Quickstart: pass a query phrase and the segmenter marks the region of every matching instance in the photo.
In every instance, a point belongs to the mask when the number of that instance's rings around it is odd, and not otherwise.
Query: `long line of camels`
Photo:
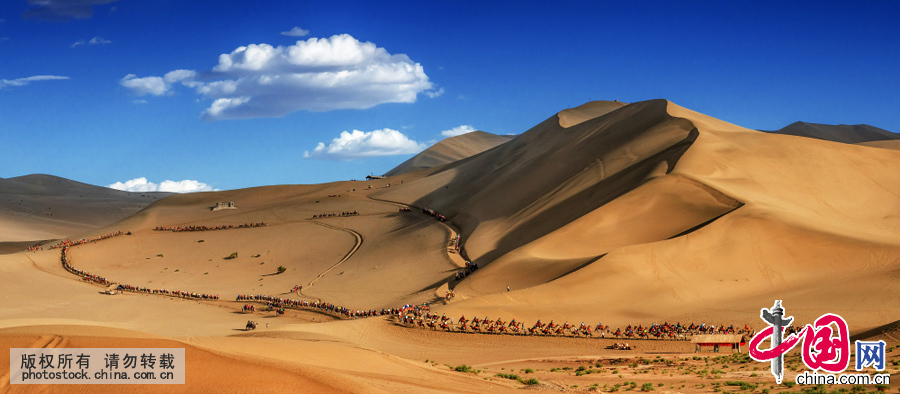
[[[263,295],[238,295],[234,302],[244,302],[240,310],[245,313],[256,313],[256,308],[245,302],[266,303],[266,311],[275,311],[276,316],[284,316],[285,308],[298,309],[307,309],[345,319],[351,319],[391,315],[398,324],[408,327],[464,333],[585,337],[672,340],[688,340],[692,335],[709,334],[754,334],[750,327],[737,328],[733,325],[720,325],[669,323],[654,323],[646,327],[640,324],[614,329],[600,323],[593,325],[582,322],[577,325],[566,322],[559,324],[554,322],[544,323],[540,320],[529,326],[522,321],[482,318],[467,319],[464,315],[455,320],[444,315],[439,316],[431,312],[427,304],[409,304],[401,307],[376,310],[357,310],[326,302],[301,300]],[[121,231],[89,239],[65,240],[50,247],[50,249],[61,248],[61,263],[66,270],[88,281],[101,285],[109,285],[113,282],[104,277],[77,269],[71,263],[67,253],[69,248],[129,234]],[[174,291],[119,284],[118,290],[217,301],[219,296],[186,291]],[[156,227],[154,231],[211,231],[227,229],[262,227],[269,224],[262,222],[243,225]],[[426,214],[436,215],[425,210]]]

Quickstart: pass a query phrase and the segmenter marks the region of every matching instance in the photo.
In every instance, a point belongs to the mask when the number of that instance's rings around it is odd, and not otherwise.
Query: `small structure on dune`
[[[217,202],[215,206],[211,207],[211,211],[215,211],[227,209],[237,209],[237,208],[234,203],[235,202]]]
[[[366,178],[366,180],[377,180],[385,178],[382,176],[371,175],[367,175]]]
[[[691,343],[695,344],[695,352],[701,352],[703,347],[712,347],[713,352],[719,352],[721,346],[731,346],[732,351],[737,350],[738,352],[742,352],[741,347],[747,344],[747,340],[746,336],[739,334],[712,334],[708,335],[696,335],[691,339]]]

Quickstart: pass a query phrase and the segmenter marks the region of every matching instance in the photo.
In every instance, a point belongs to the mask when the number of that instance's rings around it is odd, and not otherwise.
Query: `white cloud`
[[[462,135],[470,132],[477,131],[472,126],[468,125],[462,125],[451,129],[442,131],[441,134],[444,136],[450,137]]]
[[[216,65],[209,71],[195,74],[177,81],[187,86],[195,88],[197,93],[213,103],[202,114],[203,119],[212,121],[227,119],[270,117],[280,117],[296,111],[326,111],[338,109],[365,109],[384,103],[414,103],[419,93],[438,95],[442,92],[431,92],[432,85],[422,66],[402,54],[394,55],[370,42],[361,42],[349,35],[343,34],[325,38],[309,38],[288,46],[273,46],[265,43],[242,46],[227,54],[221,54]],[[130,73],[121,83],[141,94],[165,94],[174,83],[167,78],[160,83],[150,77],[138,78]],[[148,84],[154,82],[152,90]]]
[[[87,44],[90,45],[101,45],[110,44],[112,41],[104,39],[96,36],[88,41],[82,40],[77,41],[70,46],[73,48]]]
[[[10,80],[4,79],[0,79],[0,89],[2,89],[11,86],[16,87],[28,85],[30,83],[35,81],[56,80],[66,80],[71,79],[66,76],[44,75],[38,75],[34,76]]]
[[[442,87],[436,91],[432,90],[423,92],[430,98],[435,98],[440,96],[444,94],[444,88]]]
[[[426,148],[427,144],[415,142],[399,131],[386,128],[369,132],[355,130],[351,132],[343,131],[339,137],[333,139],[327,146],[320,142],[312,152],[306,151],[303,157],[308,158],[339,159],[343,160],[369,157],[412,154],[420,152]]]
[[[93,37],[88,43],[88,44],[93,45],[101,45],[110,44],[112,41],[104,39],[100,37]]]
[[[301,37],[305,36],[309,34],[309,31],[301,28],[298,26],[294,26],[291,30],[279,33],[282,35],[296,37]]]
[[[129,74],[120,80],[120,85],[130,89],[136,94],[140,96],[151,94],[149,95],[159,96],[165,94],[169,91],[170,85],[161,77],[148,77],[138,78],[133,74]]]
[[[169,83],[172,83],[192,80],[196,75],[196,71],[190,70],[180,69],[169,72],[163,76],[164,80]]]
[[[195,88],[204,85],[200,82],[195,81],[197,72],[193,70],[178,69],[170,72],[161,77],[155,77],[155,76],[139,78],[133,74],[128,74],[120,80],[120,85],[130,89],[134,93],[140,96],[149,95],[159,96],[172,93],[172,85],[176,83],[180,83],[186,86]]]
[[[133,100],[133,103],[136,104],[145,104],[149,102],[147,100],[139,99],[137,100]]]
[[[108,185],[106,187],[118,190],[134,192],[162,192],[185,193],[209,191],[216,191],[219,189],[213,189],[210,185],[194,180],[188,180],[176,181],[166,180],[159,184],[150,182],[144,177],[140,177],[124,182],[118,182]]]

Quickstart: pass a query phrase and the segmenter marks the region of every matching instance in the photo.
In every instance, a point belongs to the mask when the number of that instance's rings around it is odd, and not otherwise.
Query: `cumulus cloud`
[[[305,36],[309,34],[309,31],[301,28],[298,26],[294,26],[291,30],[282,32],[280,34],[282,35],[296,37],[301,37]]]
[[[140,177],[124,182],[117,182],[106,186],[109,188],[123,191],[136,192],[162,192],[185,193],[209,191],[216,191],[219,189],[213,189],[210,185],[194,180],[188,180],[176,181],[166,180],[159,184],[150,182],[144,177]]]
[[[44,75],[37,75],[35,76],[21,78],[10,80],[4,79],[0,79],[0,89],[12,86],[13,87],[25,86],[32,82],[38,81],[55,80],[66,80],[71,79],[66,76]]]
[[[265,43],[242,46],[229,53],[220,55],[217,64],[209,71],[196,73],[177,82],[195,88],[197,93],[213,103],[201,114],[203,119],[211,121],[243,118],[280,117],[296,111],[326,111],[338,109],[365,109],[384,103],[414,103],[419,93],[431,93],[432,85],[422,66],[403,54],[394,55],[370,42],[361,42],[349,35],[343,34],[325,38],[309,38],[288,46],[273,46]],[[140,77],[130,74],[121,80],[122,85],[133,89],[136,93],[161,95],[168,92],[172,82],[162,84],[153,77]],[[150,83],[155,89],[149,90]]]
[[[163,79],[168,83],[174,83],[178,82],[191,81],[196,75],[196,71],[191,70],[179,69],[170,72],[164,75]]]
[[[172,84],[180,83],[186,86],[195,87],[202,85],[194,80],[195,75],[196,77],[196,72],[192,70],[175,70],[166,74],[162,77],[154,77],[156,76],[138,78],[135,74],[128,74],[120,80],[120,85],[129,89],[139,96],[148,95],[159,96],[172,93]]]
[[[450,137],[462,135],[471,132],[476,131],[472,126],[468,125],[462,125],[451,129],[442,131],[441,133],[443,136]]]
[[[426,148],[426,144],[414,141],[402,133],[396,130],[386,128],[367,132],[356,130],[351,132],[343,131],[339,137],[333,139],[329,145],[320,142],[312,152],[307,151],[303,154],[305,158],[335,159],[344,160],[380,156],[385,156],[409,154],[414,154],[420,152]]]
[[[139,78],[134,74],[129,74],[120,80],[120,85],[130,89],[136,94],[140,96],[149,95],[159,96],[168,93],[170,84],[165,81],[163,77],[147,77]]]
[[[84,19],[92,17],[93,13],[93,7],[96,5],[102,5],[115,2],[118,0],[28,0],[28,4],[34,7],[26,10],[23,16],[26,18],[32,18],[40,20],[44,20],[61,21],[75,19]]]

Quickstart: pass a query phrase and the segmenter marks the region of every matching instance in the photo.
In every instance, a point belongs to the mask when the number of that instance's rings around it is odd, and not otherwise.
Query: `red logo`
[[[776,301],[775,306],[770,310],[762,309],[761,318],[771,325],[758,333],[750,340],[750,357],[757,361],[772,361],[772,372],[779,384],[783,375],[783,355],[792,349],[803,339],[802,357],[805,365],[813,371],[821,370],[832,373],[840,373],[848,368],[850,360],[850,345],[848,324],[841,316],[833,314],[826,314],[816,319],[813,325],[806,324],[799,332],[783,337],[784,324],[790,324],[793,318],[782,318],[784,309],[780,305],[780,301]],[[772,346],[768,349],[759,349],[760,344],[771,337]]]

